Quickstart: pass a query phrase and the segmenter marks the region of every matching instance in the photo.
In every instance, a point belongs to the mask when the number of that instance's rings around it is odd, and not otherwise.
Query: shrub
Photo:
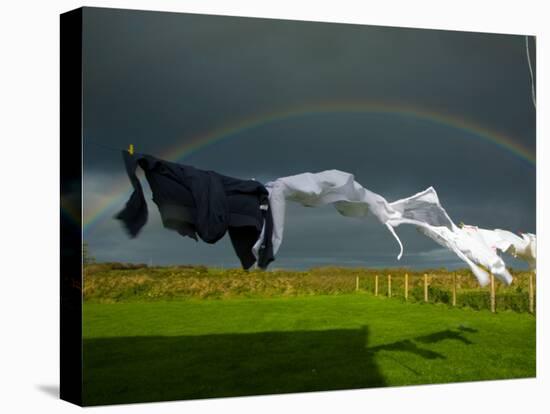
[[[201,265],[181,265],[165,267],[148,267],[143,264],[111,263],[93,263],[85,267],[83,292],[86,301],[109,302],[141,300],[196,298],[221,299],[235,297],[262,297],[354,293],[356,289],[356,277],[359,277],[359,294],[374,293],[375,275],[379,274],[379,296],[387,296],[387,274],[392,274],[392,297],[402,301],[404,294],[404,274],[409,273],[409,302],[424,302],[423,274],[429,273],[429,302],[451,304],[453,273],[446,271],[412,271],[405,269],[379,269],[326,267],[297,271],[274,269],[269,271],[233,269],[214,269]],[[497,282],[496,310],[509,310],[524,312],[529,311],[529,274],[525,272],[515,272],[513,285],[508,287]],[[457,291],[457,305],[478,309],[490,309],[490,294],[487,288],[480,289],[475,278],[464,271],[456,271]]]

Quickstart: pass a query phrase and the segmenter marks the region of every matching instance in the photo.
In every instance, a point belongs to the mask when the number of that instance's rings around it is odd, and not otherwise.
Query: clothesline
[[[85,139],[84,142],[86,144],[91,144],[103,149],[107,150],[114,151],[120,154],[121,149],[119,148],[112,147],[108,145],[98,143],[93,141],[94,140]]]
[[[372,215],[387,228],[400,245],[399,259],[403,252],[403,246],[394,229],[403,224],[415,226],[425,235],[453,252],[468,265],[482,287],[489,283],[489,272],[508,285],[512,282],[512,277],[498,251],[526,260],[533,269],[536,264],[536,235],[527,233],[519,237],[507,231],[479,229],[472,226],[456,226],[441,204],[433,187],[406,198],[392,202],[360,185],[352,174],[337,170],[328,170],[316,173],[305,173],[279,178],[264,185],[254,180],[242,180],[141,154],[134,158],[130,150],[121,150],[134,191],[124,208],[116,217],[122,221],[132,237],[136,237],[147,220],[147,207],[139,180],[135,174],[138,165],[147,172],[146,176],[161,214],[164,226],[197,240],[197,236],[207,243],[215,243],[228,231],[233,245],[245,270],[257,262],[264,269],[275,258],[283,238],[286,204],[288,200],[310,207],[332,204],[340,215],[362,219]]]
[[[88,139],[84,140],[85,145],[86,144],[90,144],[103,149],[115,152],[119,155],[121,151],[128,151],[128,148],[118,148],[96,142],[93,140]],[[157,156],[153,154],[152,154],[150,155]],[[149,151],[148,154],[150,154]]]

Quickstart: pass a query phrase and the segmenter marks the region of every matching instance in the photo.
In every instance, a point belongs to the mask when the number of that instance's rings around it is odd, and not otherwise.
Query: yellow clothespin
[[[130,155],[133,155],[134,153],[134,145],[132,144],[130,144],[128,148],[128,151]]]

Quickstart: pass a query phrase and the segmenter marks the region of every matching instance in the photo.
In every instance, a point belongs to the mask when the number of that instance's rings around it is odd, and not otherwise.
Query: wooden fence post
[[[456,306],[456,274],[454,273],[453,272],[452,279],[453,284],[452,289],[452,306]]]
[[[375,275],[375,296],[378,296],[378,275]]]
[[[355,290],[356,292],[359,291],[359,276],[356,276],[356,285]]]
[[[427,302],[428,302],[428,275],[426,274],[424,274],[424,301]]]
[[[490,276],[490,304],[491,312],[493,312],[494,313],[496,309],[495,297],[495,287],[494,276],[492,273]]]
[[[408,298],[408,273],[405,273],[405,280],[404,293],[405,299],[407,302]]]
[[[531,272],[529,275],[529,307],[530,313],[534,313],[534,292],[533,275]]]
[[[392,298],[391,297],[392,295],[391,288],[391,276],[392,275],[388,274],[388,297]]]

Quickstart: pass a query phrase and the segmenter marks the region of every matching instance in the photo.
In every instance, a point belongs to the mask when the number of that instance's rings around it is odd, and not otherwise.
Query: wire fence
[[[451,306],[466,307],[477,309],[488,309],[494,312],[506,310],[535,313],[536,307],[536,280],[535,273],[526,272],[515,277],[512,286],[504,285],[491,276],[491,282],[486,288],[472,287],[472,275],[426,273],[421,275],[404,273],[404,275],[379,274],[363,276],[356,276],[355,285],[357,292],[369,292],[376,296],[398,299],[411,302],[444,303]]]

